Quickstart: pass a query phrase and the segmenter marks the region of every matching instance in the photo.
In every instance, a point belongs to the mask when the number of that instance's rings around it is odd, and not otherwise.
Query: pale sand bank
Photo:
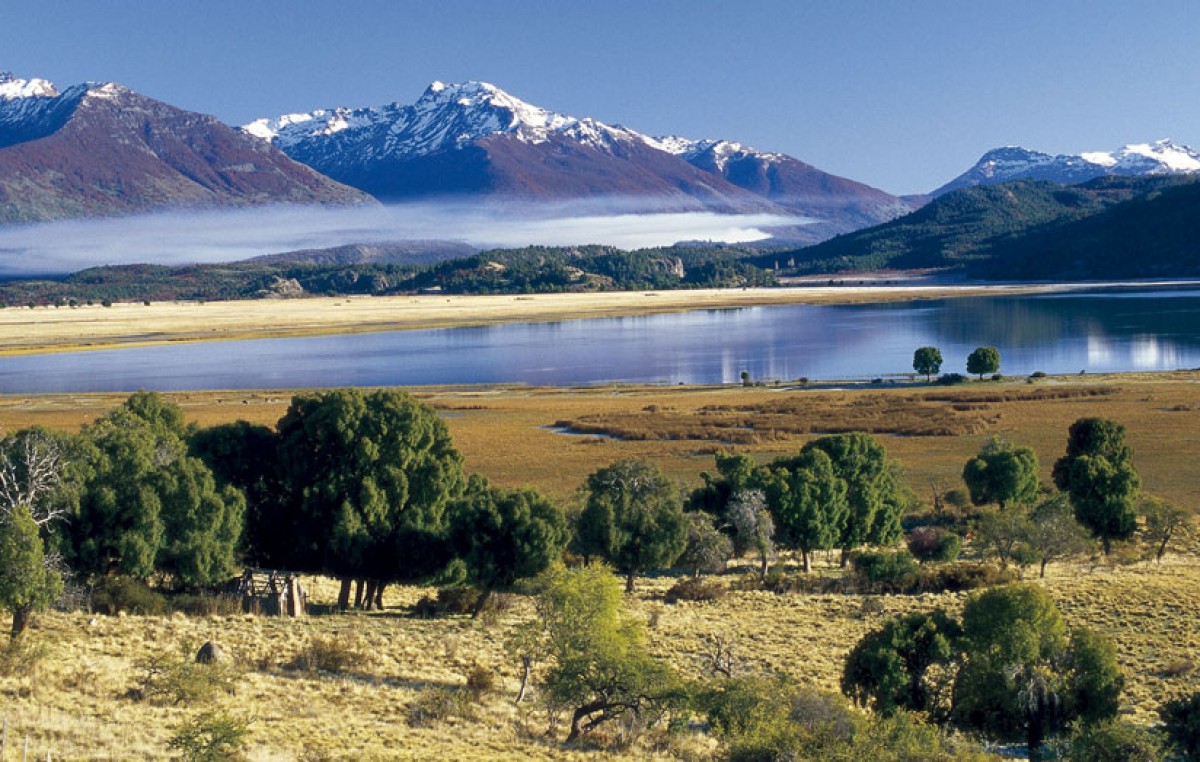
[[[336,334],[635,315],[703,309],[772,305],[876,302],[962,296],[1040,293],[1093,288],[1103,284],[820,286],[745,289],[476,296],[436,295],[374,297],[319,297],[298,299],[213,302],[177,302],[117,304],[113,306],[10,308],[0,310],[0,355],[69,351],[199,341]]]

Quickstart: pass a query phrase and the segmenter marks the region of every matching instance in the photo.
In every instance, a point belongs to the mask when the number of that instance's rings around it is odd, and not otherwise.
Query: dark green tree
[[[940,350],[936,347],[930,346],[919,347],[914,353],[913,364],[914,371],[927,376],[927,381],[931,381],[932,376],[939,373],[943,360]]]
[[[156,394],[139,391],[118,408],[83,430],[85,470],[77,512],[70,524],[71,559],[77,570],[94,577],[116,572],[143,579],[159,571],[183,586],[208,586],[225,580],[234,573],[244,517],[244,497],[233,486],[218,487],[210,469],[200,459],[190,456],[181,436],[186,433],[181,411]]]
[[[1124,427],[1112,421],[1098,418],[1081,418],[1070,427],[1066,454],[1055,463],[1052,475],[1058,488],[1068,494],[1077,519],[1100,541],[1105,554],[1110,553],[1112,541],[1128,539],[1137,529],[1135,506],[1141,480],[1131,462],[1131,451],[1124,438]]]
[[[304,569],[329,573],[341,579],[338,607],[347,608],[354,579],[367,582],[366,606],[381,606],[383,586],[396,579],[421,577],[440,569],[449,559],[438,537],[444,535],[446,506],[463,490],[462,458],[454,448],[447,429],[433,409],[400,391],[343,389],[297,395],[278,424],[280,473],[287,507],[297,514],[297,561]]]
[[[966,367],[968,373],[975,374],[981,378],[985,374],[993,374],[998,372],[1000,367],[1000,356],[998,350],[993,347],[978,347],[968,356]]]
[[[769,466],[765,484],[768,503],[775,521],[776,538],[782,545],[800,550],[804,572],[810,571],[810,554],[816,550],[827,550],[836,547],[843,536],[850,511],[847,495],[847,483],[835,473],[832,460],[823,449],[814,448],[803,451],[798,457],[779,460]]]
[[[817,438],[806,444],[802,451],[820,450],[829,456],[835,474],[846,483],[849,512],[841,537],[835,546],[842,550],[842,565],[847,562],[850,551],[864,544],[893,545],[902,535],[900,519],[905,503],[892,465],[888,460],[886,450],[876,439],[865,433],[855,432]]]
[[[287,509],[281,498],[283,492],[277,459],[278,435],[269,427],[240,420],[235,422],[197,430],[189,436],[188,442],[191,453],[202,460],[212,471],[219,485],[233,485],[245,495],[246,511],[243,534],[243,551],[247,562],[255,566],[282,569],[297,568],[294,562],[295,514]]]
[[[1166,733],[1174,749],[1184,755],[1183,759],[1191,760],[1200,759],[1200,691],[1171,700],[1163,705],[1159,712]]]
[[[1025,740],[1032,759],[1040,759],[1045,738],[1061,731],[1075,718],[1089,724],[1113,716],[1123,682],[1112,646],[1096,634],[1078,632],[1069,637],[1061,616],[1045,590],[1030,585],[1014,584],[989,590],[970,599],[962,613],[964,659],[955,679],[952,710],[955,721],[963,727],[979,730],[1002,740]]]
[[[843,693],[860,705],[869,707],[888,716],[900,709],[926,713],[934,708],[927,673],[936,664],[951,665],[959,656],[958,638],[962,635],[960,625],[942,611],[936,610],[928,614],[909,614],[889,620],[879,629],[866,635],[852,650],[844,667],[841,683]]]
[[[1031,448],[1014,446],[996,437],[992,437],[983,446],[977,455],[965,464],[962,474],[974,505],[997,504],[1002,511],[1009,503],[1026,504],[1036,499],[1039,489],[1037,456]]]
[[[672,564],[684,551],[686,540],[686,524],[677,488],[656,465],[626,458],[590,474],[585,485],[586,504],[579,520],[580,533],[586,538],[585,552],[606,559],[626,577],[626,592],[633,592],[637,573]]]
[[[45,608],[55,601],[63,591],[62,575],[47,562],[43,538],[27,504],[18,504],[0,509],[0,606],[12,612],[11,636],[15,639],[25,631],[32,613]]]
[[[492,487],[479,478],[472,478],[470,488],[449,508],[451,544],[457,557],[463,561],[469,578],[481,591],[473,613],[476,618],[482,612],[491,593],[497,589],[512,585],[516,580],[536,576],[560,557],[570,537],[564,513],[545,497],[533,489],[504,490]]]

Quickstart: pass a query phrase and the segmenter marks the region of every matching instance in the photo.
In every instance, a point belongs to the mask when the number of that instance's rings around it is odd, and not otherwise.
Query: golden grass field
[[[318,297],[289,300],[254,300],[215,302],[118,303],[112,306],[50,307],[0,309],[0,355],[198,341],[331,334],[492,324],[506,322],[554,321],[582,317],[624,316],[703,309],[779,304],[877,302],[955,296],[1015,294],[1097,287],[1097,283],[1075,286],[1069,284],[989,286],[921,285],[800,286],[781,288],[713,289],[679,291],[548,294],[491,296],[429,295],[373,297]]]
[[[235,694],[216,703],[251,719],[250,746],[253,760],[386,759],[706,759],[714,749],[711,740],[692,732],[653,748],[569,750],[562,747],[563,727],[550,737],[545,713],[512,705],[518,674],[501,647],[507,631],[532,613],[525,600],[487,624],[460,618],[415,620],[400,610],[427,591],[389,587],[383,612],[316,616],[293,622],[238,615],[203,618],[41,614],[31,634],[50,649],[34,673],[0,678],[0,713],[8,716],[10,752],[28,734],[32,754],[60,759],[164,759],[166,738],[196,709],[156,706],[122,697],[135,682],[138,658],[215,638],[246,669]],[[1034,447],[1045,478],[1065,447],[1067,426],[1081,416],[1106,416],[1124,424],[1145,489],[1192,509],[1200,502],[1200,372],[977,382],[950,389],[922,385],[831,389],[713,387],[477,388],[413,390],[442,413],[468,468],[502,485],[534,484],[567,505],[588,473],[620,457],[649,458],[690,488],[713,463],[713,453],[727,446],[765,459],[797,450],[808,438],[831,428],[873,430],[904,468],[906,484],[927,501],[931,479],[956,488],[963,463],[992,434]],[[733,636],[738,670],[780,670],[819,687],[835,689],[843,658],[858,638],[888,615],[910,610],[961,606],[962,595],[882,596],[878,610],[864,608],[862,596],[735,592],[718,602],[664,604],[660,596],[672,579],[645,579],[628,604],[635,615],[653,623],[651,646],[688,676],[701,677],[705,636]],[[1088,625],[1114,637],[1128,683],[1122,711],[1139,722],[1153,722],[1157,707],[1168,698],[1198,690],[1200,563],[1194,556],[1169,555],[1165,564],[1051,566],[1045,584],[1071,625]],[[44,395],[0,398],[0,430],[34,424],[72,431],[123,401],[125,395]],[[272,425],[284,413],[291,392],[184,392],[166,395],[202,426],[245,418]],[[407,709],[437,687],[462,686],[470,669],[482,665],[499,673],[500,689],[484,698],[473,719],[454,718],[427,726],[410,724]],[[346,675],[311,675],[282,668],[315,635],[349,638],[372,657]],[[547,428],[559,423],[621,433],[629,439],[558,434]],[[329,582],[313,581],[318,601],[335,597]],[[835,574],[820,558],[816,574]]]

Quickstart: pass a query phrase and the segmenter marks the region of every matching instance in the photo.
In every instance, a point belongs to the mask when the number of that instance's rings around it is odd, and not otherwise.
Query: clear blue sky
[[[730,138],[762,149],[786,152],[821,168],[898,193],[928,191],[968,168],[986,149],[1011,143],[1056,153],[1099,150],[1166,137],[1200,148],[1200,7],[1192,0],[1127,2],[1059,0],[947,1],[772,0],[717,2],[698,0],[442,0],[435,2],[290,0],[4,0],[0,6],[0,67],[24,77],[41,76],[65,85],[87,80],[118,81],[154,97],[237,124],[259,117],[336,105],[360,106],[414,101],[430,81],[485,80],[537,105],[658,134]]]

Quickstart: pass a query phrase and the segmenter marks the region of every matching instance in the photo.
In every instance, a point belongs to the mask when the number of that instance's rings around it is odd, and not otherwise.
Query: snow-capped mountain
[[[327,179],[274,148],[225,125],[213,117],[186,111],[141,95],[117,83],[85,83],[60,91],[50,82],[39,79],[24,80],[0,72],[0,224],[129,213],[157,208],[239,206],[281,202],[342,204],[372,202],[366,195]]]
[[[601,197],[637,198],[653,209],[713,209],[726,212],[769,211],[802,215],[821,221],[805,230],[804,237],[815,240],[891,218],[911,208],[887,193],[828,174],[781,154],[762,153],[727,141],[692,141],[676,137],[654,138],[625,127],[558,113],[527,103],[483,81],[448,85],[435,81],[413,105],[394,104],[372,108],[331,108],[255,121],[242,129],[272,143],[294,158],[335,179],[385,200],[450,195],[556,200]]]
[[[1053,155],[1012,146],[990,150],[967,172],[932,192],[935,197],[960,188],[984,184],[994,184],[1020,179],[1032,179],[1069,184],[1081,183],[1106,175],[1136,176],[1147,175],[1188,174],[1200,172],[1200,153],[1189,147],[1165,139],[1151,143],[1131,144],[1112,152],[1087,152],[1076,155]]]

